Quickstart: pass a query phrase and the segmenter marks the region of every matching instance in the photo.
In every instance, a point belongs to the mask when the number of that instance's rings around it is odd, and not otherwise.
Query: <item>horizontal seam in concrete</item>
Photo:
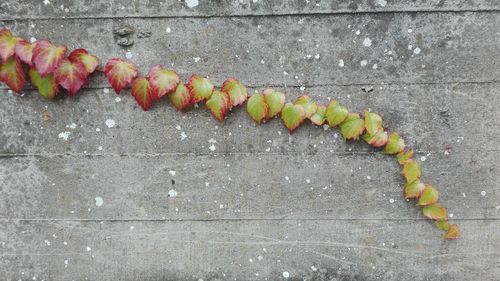
[[[46,20],[84,20],[107,19],[161,19],[165,18],[178,19],[199,19],[222,18],[242,18],[265,17],[303,17],[332,16],[355,15],[378,14],[413,14],[420,13],[424,14],[435,13],[493,13],[500,12],[500,8],[481,8],[477,9],[444,9],[438,10],[424,9],[420,9],[371,11],[350,11],[346,10],[322,12],[284,13],[271,13],[249,14],[225,15],[154,15],[150,16],[146,15],[102,16],[87,16],[37,17],[33,17],[29,18],[25,17],[0,18],[0,21],[23,21]]]
[[[15,221],[20,222],[86,222],[94,223],[107,222],[184,222],[209,222],[242,221],[428,221],[428,218],[212,218],[198,218],[162,219],[83,219],[75,219],[53,218],[0,218],[0,222],[11,222]],[[500,218],[454,218],[453,221],[498,221]]]

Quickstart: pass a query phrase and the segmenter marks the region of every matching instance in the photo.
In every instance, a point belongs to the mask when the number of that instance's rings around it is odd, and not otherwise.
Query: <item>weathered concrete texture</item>
[[[0,280],[389,280],[477,280],[496,281],[500,275],[500,195],[498,191],[500,146],[500,89],[500,2],[492,0],[474,1],[261,1],[202,1],[192,9],[183,1],[46,1],[5,1],[0,3],[0,27],[6,26],[21,36],[50,39],[72,48],[85,47],[102,59],[130,56],[144,73],[157,62],[175,68],[184,80],[192,73],[207,75],[218,85],[233,75],[249,86],[251,92],[270,86],[285,91],[288,101],[306,92],[323,105],[333,97],[356,112],[368,108],[381,114],[388,129],[401,132],[417,153],[416,158],[422,165],[424,181],[436,185],[453,221],[460,225],[463,236],[459,241],[444,241],[430,221],[425,220],[413,203],[401,199],[403,182],[394,160],[361,143],[344,143],[336,130],[304,125],[291,137],[277,119],[257,127],[242,107],[232,111],[224,124],[217,123],[203,107],[180,113],[163,100],[146,113],[136,106],[128,90],[117,97],[99,72],[76,98],[60,97],[48,103],[28,88],[22,96],[14,96],[0,85]],[[121,48],[112,28],[126,24],[134,28],[132,47]]]

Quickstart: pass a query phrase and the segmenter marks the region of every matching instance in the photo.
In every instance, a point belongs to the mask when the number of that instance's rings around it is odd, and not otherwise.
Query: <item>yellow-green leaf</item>
[[[230,98],[228,93],[218,90],[214,90],[209,99],[207,100],[206,105],[209,109],[212,114],[219,122],[223,122],[226,114],[231,106],[231,103]]]
[[[190,92],[191,93],[192,99],[191,103],[197,103],[201,101],[207,100],[211,97],[214,87],[213,83],[208,79],[195,74],[190,77],[187,85],[186,85]]]
[[[326,107],[322,105],[319,105],[316,112],[310,117],[311,122],[316,125],[319,126],[323,125],[326,119]]]
[[[305,111],[303,107],[303,106],[295,104],[290,103],[286,103],[281,112],[281,116],[283,123],[288,129],[291,133],[292,132],[302,123],[305,118]]]
[[[435,221],[435,225],[438,229],[446,231],[449,229],[450,225],[448,221],[448,220],[444,219],[446,220],[437,220]]]
[[[269,119],[275,116],[279,113],[280,113],[285,103],[285,96],[282,92],[276,91],[272,89],[266,89],[262,93],[265,99],[266,104],[267,104],[269,109],[267,113],[266,118]]]
[[[451,224],[453,225],[450,225],[448,230],[446,234],[444,236],[445,239],[454,240],[459,239],[460,235],[460,232],[458,226],[455,224]]]
[[[445,208],[438,203],[434,203],[423,207],[422,211],[424,215],[425,216],[430,219],[435,220],[446,220],[447,218],[447,212],[446,208]]]
[[[355,113],[349,113],[347,117],[340,125],[340,130],[342,135],[344,139],[349,140],[356,140],[360,138],[358,137],[362,134],[365,129],[364,121],[360,118],[359,114]]]
[[[412,150],[408,150],[410,151],[403,151],[397,154],[397,160],[399,164],[403,165],[407,162],[413,159],[414,151]]]
[[[404,140],[400,137],[398,133],[394,132],[389,135],[387,144],[386,144],[384,152],[388,154],[395,154],[399,153],[405,149],[405,144]]]
[[[365,109],[364,114],[365,124],[367,132],[371,135],[375,135],[378,131],[383,129],[382,124],[382,119],[378,114],[370,112],[366,110]]]
[[[387,144],[388,138],[387,132],[386,132],[381,129],[382,130],[378,130],[374,135],[372,135],[367,132],[362,136],[363,140],[369,144],[374,147],[381,147]]]
[[[299,96],[295,101],[294,104],[303,106],[306,117],[306,118],[310,118],[317,110],[317,105],[310,97],[306,95],[301,95],[303,96]]]
[[[410,183],[420,178],[421,174],[421,169],[419,164],[413,160],[409,160],[404,164],[402,172],[403,176],[405,177],[407,182]]]
[[[423,184],[420,180],[416,180],[412,182],[406,184],[404,188],[404,193],[405,199],[416,198],[420,197],[420,196],[425,188],[425,184]]]
[[[439,195],[437,190],[435,190],[432,186],[428,185],[429,186],[426,186],[421,195],[418,202],[417,203],[418,206],[424,206],[436,203],[438,200]]]
[[[32,83],[37,89],[41,96],[46,99],[53,99],[57,95],[59,88],[55,78],[53,74],[49,74],[43,77],[40,74],[34,67],[29,70],[29,76]]]
[[[330,127],[334,127],[338,125],[344,121],[347,118],[348,114],[348,109],[343,106],[339,105],[338,101],[333,100],[335,101],[331,101],[327,107],[326,114],[326,119]]]
[[[247,111],[251,117],[255,122],[259,124],[263,121],[264,121],[269,110],[269,108],[265,100],[265,99],[264,95],[260,94],[255,94],[251,96],[250,97],[247,102]]]
[[[177,86],[175,91],[168,95],[169,99],[174,106],[179,110],[183,110],[184,109],[189,105],[191,104],[192,97],[191,93],[188,89],[184,83],[180,82],[177,85]]]
[[[229,107],[232,107],[237,106],[242,104],[247,100],[248,96],[246,87],[241,83],[237,80],[233,78],[230,78],[223,82],[223,84],[221,90],[229,95],[231,106]]]

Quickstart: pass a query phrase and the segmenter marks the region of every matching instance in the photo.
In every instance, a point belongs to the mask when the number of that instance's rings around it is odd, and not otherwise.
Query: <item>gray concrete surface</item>
[[[305,125],[290,137],[278,119],[257,127],[241,108],[232,111],[224,124],[217,123],[203,107],[179,114],[167,101],[156,104],[147,114],[142,111],[126,91],[118,100],[101,75],[92,78],[91,84],[75,98],[62,97],[46,103],[29,87],[21,97],[10,94],[2,84],[0,111],[0,280],[488,280],[500,280],[500,199],[499,186],[500,90],[500,3],[496,1],[202,1],[192,9],[183,1],[50,1],[5,1],[0,3],[0,27],[6,27],[25,37],[47,38],[72,48],[85,47],[102,59],[129,54],[143,72],[156,63],[174,67],[185,80],[192,72],[210,76],[218,85],[232,75],[249,85],[252,92],[270,85],[286,92],[288,100],[306,92],[323,104],[335,97],[354,111],[369,108],[381,114],[388,128],[401,132],[417,152],[417,159],[423,166],[424,180],[434,184],[464,236],[458,241],[444,241],[413,204],[402,199],[402,182],[396,162],[361,143],[345,143],[334,130]],[[118,45],[112,29],[127,23],[137,31],[130,38],[135,43],[126,49]]]

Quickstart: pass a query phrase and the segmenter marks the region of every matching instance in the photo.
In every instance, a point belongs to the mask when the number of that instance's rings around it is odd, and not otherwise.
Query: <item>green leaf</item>
[[[399,153],[405,149],[405,144],[404,140],[400,137],[398,133],[394,132],[389,135],[387,144],[386,144],[384,152],[388,154],[395,154]]]
[[[421,169],[419,164],[413,160],[408,160],[404,165],[402,172],[403,176],[405,177],[407,182],[410,183],[420,178],[421,174]]]
[[[247,100],[248,96],[246,87],[237,80],[233,78],[230,78],[223,82],[223,84],[221,90],[229,95],[230,101],[230,107],[232,107],[237,106],[242,104]]]
[[[444,236],[445,239],[454,240],[459,239],[460,235],[460,232],[458,226],[455,224],[451,224],[453,225],[450,225],[448,230],[446,234]]]
[[[326,107],[322,105],[319,105],[316,112],[310,117],[311,122],[316,125],[319,126],[323,125],[326,119]]]
[[[397,154],[397,159],[398,163],[402,165],[409,161],[413,159],[414,151],[412,150],[408,150],[410,151],[403,151]]]
[[[344,139],[349,140],[356,140],[360,138],[358,137],[362,134],[365,129],[364,121],[360,118],[359,114],[355,113],[349,113],[347,117],[340,125],[340,130],[342,135]]]
[[[446,220],[447,218],[447,210],[438,203],[434,203],[423,207],[422,211],[424,215],[425,216],[430,219],[435,220]]]
[[[426,186],[421,195],[418,202],[417,203],[418,206],[424,206],[436,203],[438,200],[439,195],[437,190],[435,190],[432,186],[428,185],[429,186]]]
[[[191,93],[192,99],[191,103],[197,103],[201,101],[207,100],[211,97],[214,87],[213,83],[208,79],[195,74],[189,78],[188,82],[187,87]]]
[[[29,76],[32,83],[37,89],[41,96],[49,100],[54,98],[57,94],[59,90],[58,85],[55,78],[53,74],[49,74],[43,77],[42,78],[40,74],[34,67],[29,70]]]
[[[303,106],[290,103],[286,103],[283,108],[281,112],[281,116],[283,123],[288,129],[290,133],[294,131],[304,120],[306,118],[305,115],[305,111],[303,107]]]
[[[404,193],[405,199],[416,198],[420,197],[420,196],[425,188],[425,184],[424,184],[419,180],[415,180],[415,181],[408,183],[407,182],[404,188]]]
[[[448,230],[450,226],[448,221],[446,220],[436,220],[435,223],[435,225],[438,229],[446,231]]]
[[[317,105],[310,97],[306,95],[301,95],[303,96],[299,96],[295,101],[294,104],[303,106],[306,117],[306,118],[310,118],[317,110]]]
[[[269,108],[266,102],[265,103],[265,99],[264,95],[258,93],[251,96],[250,97],[247,102],[247,111],[251,117],[255,122],[259,124],[263,121],[264,121],[269,110]]]
[[[231,103],[229,95],[225,92],[217,90],[215,90],[212,94],[208,101],[207,100],[206,105],[209,109],[212,114],[219,122],[223,122],[226,114],[231,106]]]
[[[338,102],[334,100],[335,101],[331,101],[327,107],[326,114],[326,119],[330,127],[334,127],[338,125],[344,121],[347,118],[348,114],[348,109],[338,104]]]
[[[387,132],[383,131],[384,130],[379,130],[373,135],[371,135],[367,132],[362,136],[363,140],[369,144],[374,147],[381,147],[387,144],[388,138]]]
[[[279,113],[280,113],[285,103],[285,95],[281,92],[276,91],[272,89],[267,89],[262,92],[265,99],[265,101],[269,108],[269,111],[267,112],[266,119],[269,119],[275,116]]]
[[[192,97],[191,93],[183,82],[179,82],[177,86],[175,91],[169,95],[168,94],[169,99],[174,106],[179,110],[184,110],[187,106],[191,104]]]
[[[370,112],[366,110],[364,112],[364,116],[367,133],[371,135],[375,135],[378,131],[383,129],[382,124],[382,119],[378,114]]]

